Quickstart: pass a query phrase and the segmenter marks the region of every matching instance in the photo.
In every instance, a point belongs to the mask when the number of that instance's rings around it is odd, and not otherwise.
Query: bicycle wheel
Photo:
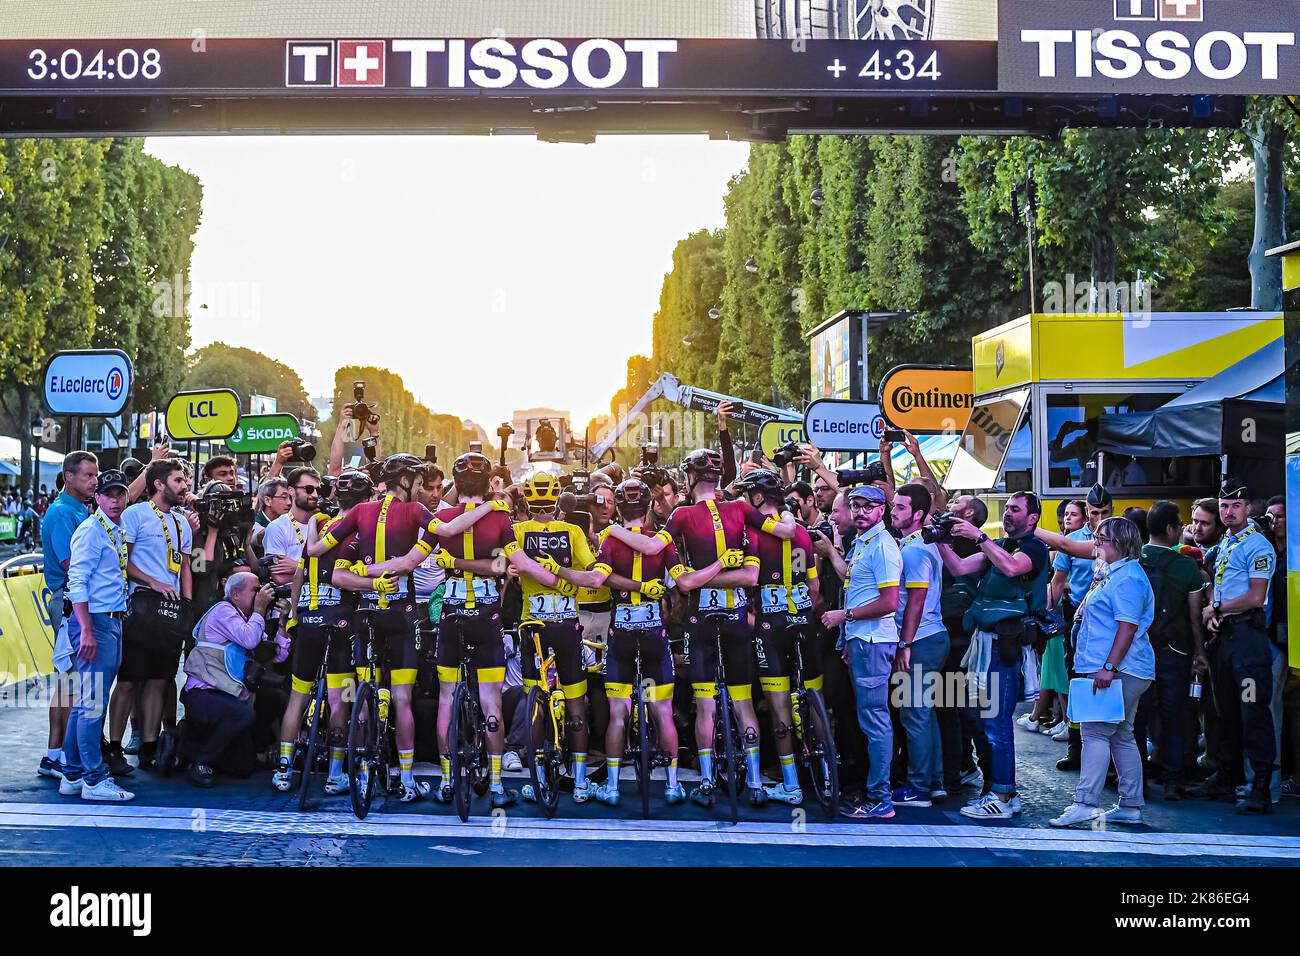
[[[739,776],[741,772],[742,757],[736,736],[736,723],[731,698],[725,686],[720,684],[718,696],[718,722],[715,726],[715,737],[721,732],[721,746],[715,747],[715,759],[721,758],[721,767],[726,776],[730,797],[732,822],[736,825],[739,821],[739,795],[741,787]]]
[[[467,685],[463,681],[457,683],[451,704],[451,714],[448,736],[451,751],[450,758],[453,800],[458,815],[462,822],[467,822],[470,814],[472,765],[474,758],[473,718]]]
[[[473,750],[474,756],[471,769],[472,790],[477,797],[485,796],[490,786],[490,771],[486,748],[486,731],[485,722],[475,693],[467,693],[467,698],[471,704],[471,716],[473,731]]]
[[[365,819],[371,807],[379,769],[379,750],[380,746],[379,731],[378,703],[374,685],[362,682],[359,686],[349,723],[348,740],[348,769],[350,798],[353,810],[358,819]]]
[[[309,780],[315,764],[319,741],[328,723],[323,713],[325,697],[325,681],[321,679],[318,683],[312,709],[311,723],[308,732],[308,744],[299,782],[298,806],[299,812],[306,809]]]
[[[840,789],[838,773],[838,757],[831,724],[820,694],[815,690],[807,689],[801,696],[799,707],[802,736],[801,756],[811,784],[811,788],[828,819],[834,819],[838,812],[840,800]]]
[[[559,795],[558,788],[561,757],[555,745],[553,717],[549,695],[539,687],[532,687],[526,702],[529,738],[528,757],[528,768],[536,800],[547,818],[553,817],[557,809]]]
[[[654,748],[646,703],[642,695],[639,691],[635,696],[636,717],[638,737],[638,750],[636,767],[643,819],[649,819],[649,799]]]

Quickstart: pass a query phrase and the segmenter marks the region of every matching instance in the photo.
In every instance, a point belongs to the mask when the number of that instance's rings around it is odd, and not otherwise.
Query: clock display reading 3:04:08
[[[107,54],[102,48],[91,54],[75,49],[67,49],[52,55],[41,49],[34,49],[28,55],[29,66],[26,74],[34,81],[77,80],[89,79],[106,81],[143,79],[156,81],[162,74],[161,52],[154,48],[141,49],[121,48]]]

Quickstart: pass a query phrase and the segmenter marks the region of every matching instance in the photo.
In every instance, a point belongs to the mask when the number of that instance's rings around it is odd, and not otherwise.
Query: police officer
[[[134,795],[118,786],[110,775],[100,744],[109,693],[121,661],[123,619],[126,611],[127,565],[127,544],[120,520],[127,498],[127,483],[121,472],[112,470],[98,474],[95,513],[78,527],[72,538],[66,591],[74,613],[68,621],[68,636],[75,654],[74,664],[78,678],[64,742],[64,775],[58,789],[61,794],[89,800],[118,802],[132,799]]]
[[[1270,811],[1270,777],[1277,757],[1272,715],[1270,709],[1272,688],[1271,657],[1264,610],[1267,603],[1276,560],[1275,549],[1249,518],[1251,503],[1247,486],[1235,478],[1225,478],[1219,496],[1219,513],[1226,530],[1211,571],[1211,604],[1203,611],[1203,620],[1211,641],[1217,644],[1212,678],[1223,729],[1223,763],[1198,791],[1201,796],[1232,799],[1245,757],[1254,773],[1249,791],[1237,802],[1237,813],[1264,813]]]
[[[885,492],[871,484],[855,488],[846,495],[858,534],[849,557],[843,608],[824,612],[821,623],[828,628],[844,627],[844,635],[839,644],[854,679],[859,723],[867,739],[869,764],[865,804],[842,812],[852,819],[889,819],[895,814],[890,785],[890,766],[893,754],[893,730],[889,707],[889,678],[893,671],[899,638],[895,617],[898,607],[902,565],[901,553],[884,520],[887,505]]]

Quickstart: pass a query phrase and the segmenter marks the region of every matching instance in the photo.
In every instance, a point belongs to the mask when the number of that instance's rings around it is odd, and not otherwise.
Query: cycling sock
[[[346,750],[344,747],[332,747],[330,753],[330,758],[328,776],[334,778],[339,777],[343,775],[343,766]]]
[[[489,755],[490,773],[490,785],[489,789],[493,792],[503,792],[503,787],[501,774],[502,766],[502,755]]]
[[[671,788],[677,786],[678,758],[675,756],[671,758],[669,766],[667,769],[667,786]]]
[[[760,759],[760,753],[758,747],[745,747],[745,759],[747,770],[747,775],[748,787],[761,787]]]
[[[712,749],[702,749],[698,751],[699,759],[699,770],[701,781],[712,781],[714,778],[713,765],[713,753]]]
[[[787,790],[793,790],[798,789],[798,777],[794,754],[780,756],[780,760],[782,777],[784,785]]]
[[[451,779],[451,769],[449,756],[441,756],[439,761],[441,774],[443,782],[449,784]]]
[[[621,762],[621,758],[609,757],[607,760],[608,773],[607,788],[611,791],[617,792],[619,788],[619,774]]]
[[[47,758],[53,762],[60,762],[62,757],[62,748],[53,748],[51,749],[47,749]]]
[[[401,782],[406,785],[413,785],[414,781],[413,774],[414,750],[399,750],[398,751]]]
[[[281,762],[292,761],[295,745],[293,741],[280,741],[279,755]]]
[[[573,753],[573,760],[574,780],[575,786],[586,786],[587,762],[587,753]]]

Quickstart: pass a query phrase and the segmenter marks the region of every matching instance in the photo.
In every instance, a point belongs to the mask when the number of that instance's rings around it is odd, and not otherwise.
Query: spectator
[[[1133,724],[1140,699],[1155,678],[1155,657],[1147,634],[1156,610],[1151,586],[1140,564],[1142,544],[1137,524],[1123,517],[1104,520],[1093,534],[1109,572],[1088,592],[1076,614],[1081,617],[1074,663],[1075,674],[1092,679],[1093,693],[1107,691],[1118,678],[1123,704],[1123,718],[1120,722],[1085,721],[1080,724],[1083,743],[1081,771],[1073,803],[1049,823],[1056,828],[1092,823],[1100,815],[1099,800],[1112,760],[1118,775],[1119,803],[1104,814],[1106,823],[1138,824],[1142,822],[1143,792],[1143,761],[1133,736]]]
[[[1046,611],[1048,560],[1047,547],[1034,536],[1042,513],[1038,497],[1026,491],[1012,495],[1003,507],[1005,537],[995,540],[968,521],[957,520],[951,534],[976,542],[981,552],[963,559],[947,544],[937,545],[946,567],[955,577],[977,573],[982,574],[974,601],[964,619],[973,636],[963,663],[975,676],[984,706],[980,718],[990,746],[991,792],[961,809],[962,814],[979,820],[1006,819],[1022,812],[1015,779],[1014,711],[1022,690],[1022,634],[1025,616]]]
[[[1146,509],[1134,506],[1126,509],[1123,516],[1133,522],[1138,529],[1140,538],[1145,545],[1149,539],[1148,522],[1148,513]]]

